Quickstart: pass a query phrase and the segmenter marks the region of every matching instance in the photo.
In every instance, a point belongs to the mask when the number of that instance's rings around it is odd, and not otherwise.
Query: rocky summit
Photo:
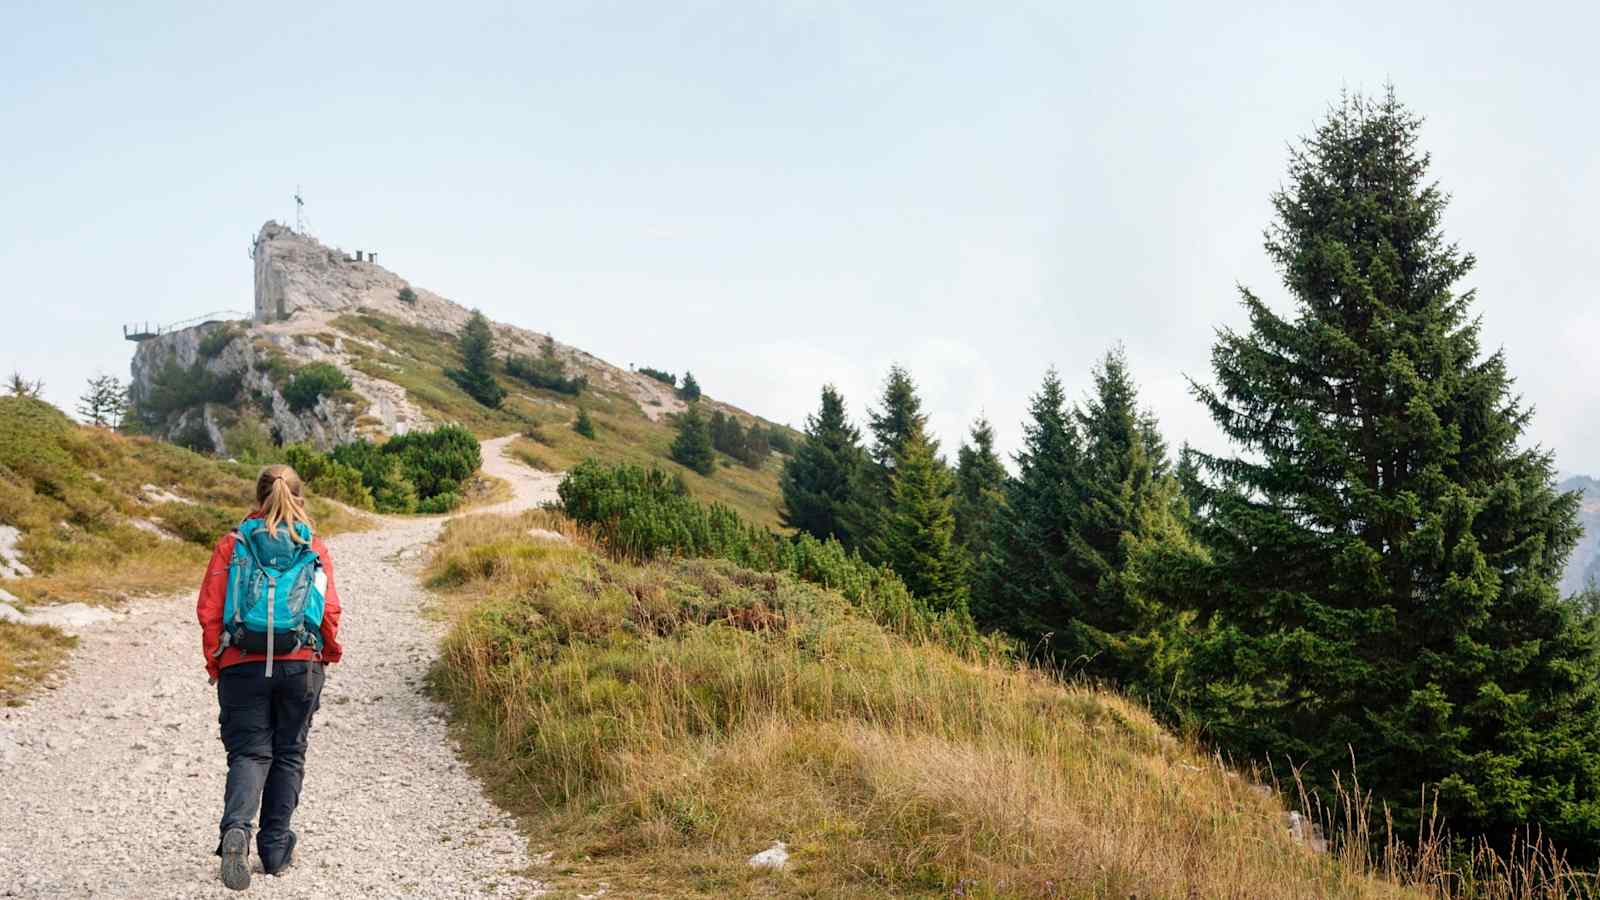
[[[262,226],[253,243],[254,307],[251,319],[210,321],[158,333],[140,341],[132,361],[129,397],[146,431],[190,446],[227,453],[230,429],[246,418],[261,422],[279,442],[306,442],[323,449],[360,437],[376,437],[428,426],[443,417],[392,377],[405,350],[384,336],[387,327],[449,345],[470,314],[468,309],[377,264],[373,252],[341,250],[271,220]],[[635,398],[651,419],[683,407],[667,386],[531,331],[504,324],[494,324],[495,344],[500,355],[555,353],[571,372],[602,388]],[[313,402],[292,402],[283,390],[298,371],[316,362],[331,365],[347,376],[350,386],[315,397]],[[368,327],[351,328],[355,320]]]

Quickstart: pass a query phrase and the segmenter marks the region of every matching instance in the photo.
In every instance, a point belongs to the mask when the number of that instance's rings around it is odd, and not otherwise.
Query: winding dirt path
[[[0,709],[0,897],[196,898],[241,896],[222,887],[213,855],[226,766],[218,735],[216,698],[201,667],[192,591],[170,598],[135,601],[111,622],[85,627],[63,683],[20,708]],[[330,537],[343,613],[344,661],[330,670],[311,739],[303,797],[295,825],[300,836],[295,867],[280,878],[257,874],[246,896],[337,898],[374,897],[527,897],[539,895],[538,864],[511,818],[491,803],[459,759],[441,707],[423,694],[423,678],[435,655],[441,626],[423,614],[427,599],[416,578],[424,546],[436,536],[445,519],[387,519],[379,530]],[[533,471],[501,455],[509,438],[484,444],[485,471],[512,482],[514,499],[485,511],[512,512],[553,500],[559,477]]]

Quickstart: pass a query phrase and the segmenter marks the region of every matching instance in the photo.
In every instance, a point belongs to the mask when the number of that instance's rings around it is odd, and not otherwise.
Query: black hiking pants
[[[309,731],[324,682],[323,662],[275,661],[272,678],[265,677],[265,662],[240,663],[221,670],[217,686],[220,712],[221,739],[227,751],[228,771],[220,833],[239,827],[249,834],[258,812],[261,816],[256,848],[265,871],[274,872],[287,861],[296,839],[289,826],[300,796]]]

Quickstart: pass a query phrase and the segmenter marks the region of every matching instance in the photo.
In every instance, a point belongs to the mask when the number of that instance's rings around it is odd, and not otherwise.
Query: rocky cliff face
[[[439,342],[449,342],[471,314],[465,307],[409,282],[373,261],[368,252],[344,252],[270,220],[261,229],[254,244],[254,315],[251,320],[207,323],[165,333],[140,343],[132,362],[131,396],[148,430],[182,443],[228,452],[229,432],[246,419],[260,422],[283,442],[307,441],[323,449],[360,437],[378,437],[432,424],[430,418],[401,385],[353,365],[356,348],[369,358],[396,353],[371,334],[360,338],[338,327],[340,315],[371,314],[437,334]],[[566,364],[596,382],[634,396],[652,419],[683,407],[666,387],[643,376],[610,365],[580,350],[551,343]],[[352,388],[319,398],[310,408],[295,409],[282,393],[296,370],[311,363],[330,363],[350,378]],[[549,339],[521,328],[496,323],[494,330],[500,353],[537,355]]]

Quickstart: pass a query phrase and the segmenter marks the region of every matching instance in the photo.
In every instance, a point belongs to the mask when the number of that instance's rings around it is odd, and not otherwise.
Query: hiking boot
[[[283,874],[295,864],[295,847],[297,843],[297,834],[289,832],[287,846],[282,856],[282,863],[271,869],[266,869],[263,859],[264,874],[271,876],[277,876]]]
[[[251,874],[248,860],[249,836],[245,830],[238,828],[231,828],[223,836],[221,846],[221,879],[226,887],[236,891],[248,889],[251,881]]]

